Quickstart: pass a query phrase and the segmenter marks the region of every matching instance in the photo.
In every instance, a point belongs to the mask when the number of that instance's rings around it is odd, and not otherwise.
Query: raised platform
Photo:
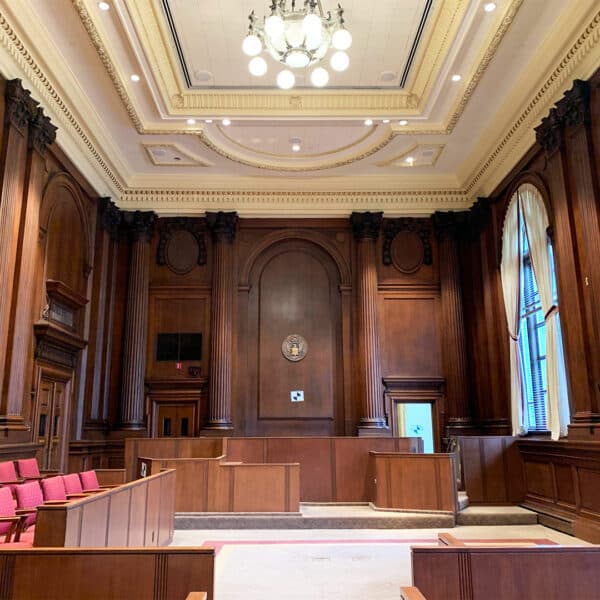
[[[275,513],[175,513],[175,530],[210,529],[409,529],[452,528],[459,524],[478,525],[520,525],[537,523],[537,514],[522,508],[509,506],[489,507],[470,507],[460,512],[456,518],[453,514],[429,512],[408,512],[375,510],[367,503],[343,504],[324,504],[302,503],[300,513],[287,514]]]

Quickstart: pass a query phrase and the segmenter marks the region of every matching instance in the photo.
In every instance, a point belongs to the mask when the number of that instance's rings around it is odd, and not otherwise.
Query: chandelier
[[[345,51],[351,46],[352,36],[344,25],[343,10],[340,3],[335,11],[335,18],[328,12],[324,14],[319,0],[291,0],[289,8],[287,0],[273,0],[270,7],[271,13],[260,24],[253,10],[249,16],[249,27],[247,36],[243,40],[242,48],[245,54],[252,57],[249,63],[249,72],[255,76],[262,76],[268,71],[267,62],[259,55],[265,50],[273,59],[289,68],[280,71],[277,76],[277,85],[283,89],[291,89],[295,84],[296,77],[292,69],[303,69],[318,64],[324,59],[331,48],[335,49],[329,63],[332,69],[341,72],[349,67],[349,57]],[[311,71],[311,83],[316,87],[323,87],[329,82],[329,73],[324,67],[318,66]],[[301,7],[295,6],[302,3]]]

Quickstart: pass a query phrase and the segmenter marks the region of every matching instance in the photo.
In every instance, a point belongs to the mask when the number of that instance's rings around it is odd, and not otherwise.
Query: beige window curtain
[[[502,241],[501,279],[508,329],[510,351],[511,395],[511,410],[513,435],[524,435],[528,430],[525,415],[522,390],[521,364],[519,346],[520,309],[521,267],[520,229],[520,214],[518,193],[511,200],[505,217]]]
[[[529,244],[532,265],[540,296],[541,306],[545,316],[546,334],[547,398],[547,424],[553,440],[557,440],[561,436],[567,435],[567,426],[570,420],[568,396],[559,321],[558,308],[554,303],[551,268],[547,236],[548,220],[542,197],[537,189],[532,184],[523,184],[518,190],[525,227]]]

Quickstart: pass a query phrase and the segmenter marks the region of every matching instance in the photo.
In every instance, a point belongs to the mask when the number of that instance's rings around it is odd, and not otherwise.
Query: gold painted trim
[[[67,124],[81,140],[93,159],[110,181],[112,185],[121,194],[125,188],[124,184],[109,165],[108,161],[96,147],[92,141],[90,136],[76,118],[64,99],[60,95],[45,73],[35,60],[4,14],[0,10],[0,41],[10,54],[21,71],[27,74],[31,81],[37,82],[39,91],[44,97],[48,105],[52,105],[65,120]]]
[[[435,166],[440,156],[446,145],[444,144],[433,144],[419,143],[413,145],[407,150],[394,157],[378,163],[375,166],[382,167],[389,167],[389,166],[405,168],[415,168]],[[422,147],[429,148],[436,148],[437,150],[433,158],[432,162],[419,165],[399,165],[393,164],[412,153],[417,149]]]
[[[374,154],[389,144],[395,135],[390,130],[385,137],[379,142],[361,153],[341,160],[311,166],[309,165],[300,165],[296,166],[254,161],[229,152],[223,149],[214,141],[207,136],[206,132],[202,132],[199,136],[200,140],[209,148],[221,156],[239,164],[265,170],[274,170],[282,172],[309,172],[330,169],[347,165],[364,159]]]
[[[225,133],[225,129],[219,124],[217,124],[217,128],[224,138],[231,142],[233,144],[243,149],[260,155],[283,158],[303,159],[308,158],[315,158],[323,156],[327,156],[339,153],[343,151],[359,145],[369,137],[374,134],[378,126],[376,125],[371,126],[365,135],[353,142],[337,149],[325,152],[310,154],[305,154],[299,155],[295,153],[281,154],[267,152],[258,150],[240,143]]]
[[[511,152],[510,143],[524,127],[531,126],[539,119],[539,115],[548,111],[555,98],[575,69],[592,50],[597,47],[600,40],[600,11],[598,11],[590,22],[576,40],[566,52],[561,60],[538,90],[536,94],[522,110],[520,114],[494,149],[480,165],[478,169],[468,180],[464,190],[469,194],[478,184],[482,185],[484,176],[492,167],[494,163],[501,162],[507,154]],[[523,135],[534,132],[528,128]]]

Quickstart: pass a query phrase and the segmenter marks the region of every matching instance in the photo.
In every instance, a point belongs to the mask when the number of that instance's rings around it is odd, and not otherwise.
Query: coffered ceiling
[[[483,0],[344,0],[345,18],[353,37],[348,71],[333,74],[326,89],[310,87],[308,73],[300,70],[296,87],[286,92],[275,87],[278,64],[269,57],[267,74],[260,78],[250,76],[241,46],[251,9],[260,17],[268,12],[268,0],[109,0],[109,10],[100,10],[97,0],[0,0],[0,70],[6,78],[20,77],[59,128],[58,142],[101,195],[111,196],[123,209],[151,209],[163,214],[199,214],[207,210],[236,210],[242,215],[330,216],[347,214],[353,210],[384,210],[389,216],[468,208],[477,196],[489,194],[534,141],[534,127],[575,78],[588,78],[600,63],[599,43],[600,15],[595,0],[497,0],[495,11],[486,12]],[[338,2],[320,0],[324,11],[333,10]]]

